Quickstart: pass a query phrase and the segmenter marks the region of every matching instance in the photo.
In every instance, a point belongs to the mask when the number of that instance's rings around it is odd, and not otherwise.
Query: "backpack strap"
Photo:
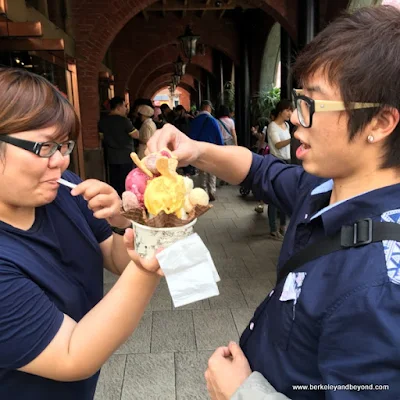
[[[331,237],[326,237],[306,247],[291,257],[279,271],[277,281],[277,286],[290,273],[306,263],[328,254],[341,250],[363,246],[375,242],[379,242],[385,240],[394,240],[400,242],[400,225],[395,223],[388,222],[372,221],[370,217],[359,220],[352,225],[346,225],[342,226],[340,231],[335,235]]]
[[[231,138],[232,136],[232,135],[224,122],[223,123],[221,119],[217,120],[219,121],[225,130],[229,135]]]

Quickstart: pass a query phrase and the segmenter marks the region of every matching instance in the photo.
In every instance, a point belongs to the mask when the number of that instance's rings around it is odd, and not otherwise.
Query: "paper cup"
[[[197,218],[184,226],[164,228],[156,228],[142,225],[134,221],[131,221],[135,235],[135,249],[140,256],[148,259],[153,257],[158,249],[167,247],[179,240],[190,236],[193,232],[193,227],[197,221]]]

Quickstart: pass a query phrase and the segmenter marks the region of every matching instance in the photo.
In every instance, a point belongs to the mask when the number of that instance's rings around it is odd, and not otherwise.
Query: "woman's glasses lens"
[[[53,142],[47,142],[42,144],[40,149],[39,156],[42,157],[46,157],[44,158],[50,157],[59,149],[61,153],[64,157],[65,156],[69,155],[73,150],[75,145],[75,142],[71,140],[60,144]]]

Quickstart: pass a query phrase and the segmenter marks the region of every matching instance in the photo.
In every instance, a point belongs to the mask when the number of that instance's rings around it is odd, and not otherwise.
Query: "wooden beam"
[[[5,14],[6,12],[6,0],[0,0],[0,14]]]
[[[142,10],[143,15],[147,23],[149,20],[149,16],[146,10]]]
[[[46,51],[29,51],[29,55],[38,57],[47,61],[51,63],[59,66],[63,68],[65,68],[66,64],[66,61],[64,57],[64,53],[62,51],[61,57],[57,56]]]
[[[0,22],[0,37],[39,37],[43,35],[41,22],[6,22],[2,21],[4,22]]]
[[[0,51],[34,51],[32,50],[41,51],[59,51],[64,50],[64,39],[36,39],[0,39]]]

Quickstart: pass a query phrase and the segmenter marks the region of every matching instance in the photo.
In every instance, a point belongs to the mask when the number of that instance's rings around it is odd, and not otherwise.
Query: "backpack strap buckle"
[[[341,246],[345,248],[356,247],[362,246],[371,243],[372,241],[373,223],[371,218],[366,218],[356,221],[353,225],[347,226],[342,226],[341,231]]]

